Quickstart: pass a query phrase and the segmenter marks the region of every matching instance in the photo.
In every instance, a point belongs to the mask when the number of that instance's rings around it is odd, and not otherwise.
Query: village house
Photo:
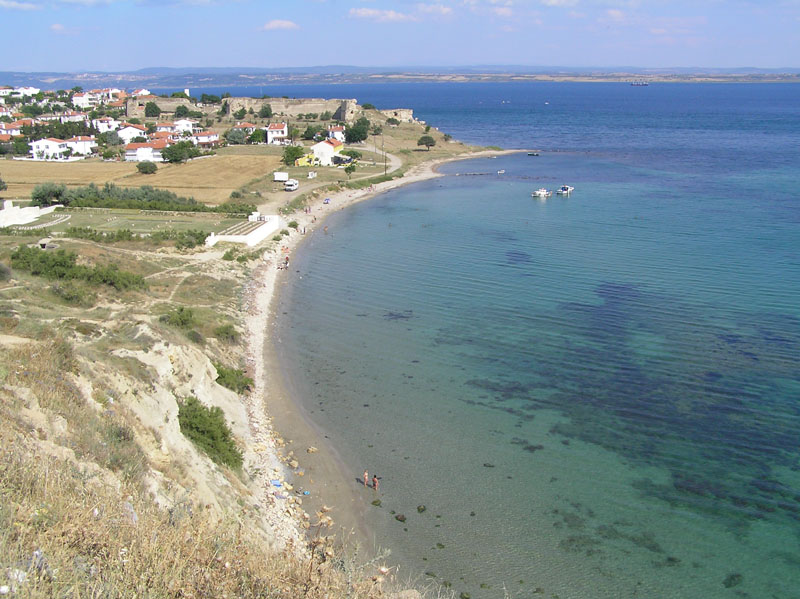
[[[194,130],[199,128],[199,122],[195,120],[189,119],[179,119],[174,121],[174,125],[177,132],[182,133],[189,133],[191,134]]]
[[[267,143],[270,144],[280,145],[285,143],[288,138],[288,127],[286,123],[272,123],[266,128],[267,138]]]
[[[258,126],[255,124],[247,122],[240,122],[235,125],[232,128],[236,130],[240,130],[244,131],[246,135],[251,135],[255,131]]]
[[[12,137],[21,136],[22,134],[22,127],[13,123],[0,123],[0,133],[8,135]]]
[[[59,116],[60,123],[77,122],[82,122],[89,123],[89,118],[87,114],[82,112],[70,111],[71,112],[66,112]]]
[[[177,128],[175,123],[169,122],[156,123],[156,132],[160,132],[177,133]]]
[[[343,143],[345,142],[345,127],[338,125],[332,125],[328,127],[327,137],[330,139],[335,139]]]
[[[157,140],[157,141],[138,143],[130,143],[125,146],[125,161],[134,162],[150,161],[151,162],[164,162],[161,152],[171,144],[166,140]]]
[[[207,148],[219,145],[219,134],[212,131],[204,131],[191,134],[190,140],[197,146]]]
[[[68,149],[67,143],[63,140],[55,138],[46,138],[29,143],[31,150],[31,154],[34,159],[45,160],[50,160],[63,158]]]
[[[135,97],[144,96],[150,96],[151,94],[150,90],[144,89],[146,88],[142,88],[133,91],[131,95]]]
[[[90,92],[76,92],[72,97],[72,103],[76,108],[87,109],[94,107],[100,104],[100,97],[97,95]]]
[[[321,166],[332,166],[334,156],[340,153],[343,148],[343,143],[335,139],[327,139],[311,146],[311,151],[313,152],[314,158]]]
[[[125,144],[130,144],[135,137],[146,137],[147,133],[146,127],[139,125],[127,123],[121,123],[116,132]]]
[[[89,156],[98,145],[94,136],[76,136],[65,141],[68,148],[71,149],[73,154],[80,155]]]
[[[92,120],[92,126],[97,129],[98,133],[105,133],[109,131],[114,131],[120,126],[120,122],[116,120],[109,117],[103,117]]]

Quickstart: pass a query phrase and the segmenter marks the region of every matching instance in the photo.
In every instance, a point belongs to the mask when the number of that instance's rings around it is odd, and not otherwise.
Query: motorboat
[[[531,193],[532,197],[542,198],[546,198],[552,196],[552,191],[550,191],[544,188],[540,188]]]
[[[557,191],[556,193],[560,195],[569,195],[573,192],[575,188],[572,186],[566,185],[562,185]]]
[[[498,169],[497,174],[500,175],[505,174],[505,170],[503,169],[499,170]]]
[[[541,154],[537,151],[532,151],[527,153],[528,156],[538,156]]]

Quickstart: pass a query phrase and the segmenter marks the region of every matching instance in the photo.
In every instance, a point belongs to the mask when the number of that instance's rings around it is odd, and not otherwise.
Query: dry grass
[[[8,185],[8,189],[4,194],[4,198],[28,198],[35,185],[44,182],[64,183],[69,186],[81,186],[93,183],[100,185],[110,182],[118,183],[126,177],[137,172],[135,164],[119,162],[104,162],[98,159],[93,159],[71,163],[54,163],[17,161],[7,160],[0,162],[0,171],[4,180]]]
[[[171,191],[180,196],[193,197],[200,202],[218,204],[228,200],[231,192],[245,185],[252,180],[266,175],[280,167],[280,156],[263,152],[226,153],[177,165],[159,164],[157,173],[153,175],[142,175],[138,173],[135,163],[107,162],[96,159],[64,164],[39,162],[5,161],[0,162],[0,172],[8,185],[8,190],[3,197],[28,199],[35,185],[44,182],[64,183],[68,186],[102,185],[108,182],[125,187],[138,187],[147,185]]]

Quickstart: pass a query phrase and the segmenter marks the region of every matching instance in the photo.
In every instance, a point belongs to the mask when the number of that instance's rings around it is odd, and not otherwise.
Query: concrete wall
[[[279,229],[281,225],[280,217],[276,215],[263,216],[263,224],[246,235],[218,235],[212,232],[206,239],[204,244],[208,247],[213,247],[216,243],[220,242],[243,243],[250,247],[255,246]]]
[[[198,110],[198,108],[188,100],[183,98],[164,98],[158,97],[147,99],[130,98],[126,100],[126,113],[129,118],[135,117],[141,119],[145,119],[145,107],[148,102],[153,102],[164,112],[173,113],[178,106],[184,105],[193,111]]]
[[[243,108],[248,111],[252,108],[256,115],[263,105],[267,104],[271,106],[274,115],[272,119],[274,121],[283,117],[289,119],[296,118],[299,114],[331,112],[335,120],[350,122],[354,120],[357,104],[356,99],[296,99],[274,98],[259,99],[240,97],[227,98],[230,108],[230,115]]]
[[[11,200],[5,200],[3,204],[3,208],[0,212],[0,227],[4,227],[27,224],[36,220],[40,217],[51,213],[58,207],[64,207],[61,205],[56,205],[44,208],[34,206],[22,208],[18,206],[14,206]]]

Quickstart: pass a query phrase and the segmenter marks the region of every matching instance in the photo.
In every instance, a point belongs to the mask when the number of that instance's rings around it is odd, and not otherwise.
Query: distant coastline
[[[277,85],[321,85],[444,82],[464,83],[545,82],[624,83],[636,80],[651,83],[800,83],[800,68],[772,69],[644,69],[557,68],[547,69],[487,67],[444,68],[372,69],[343,66],[268,70],[262,69],[177,69],[157,68],[126,72],[0,72],[0,80],[10,85],[35,85],[48,89],[63,88],[68,89],[75,86],[94,87],[112,86],[163,88],[194,88],[227,87],[232,88]]]

